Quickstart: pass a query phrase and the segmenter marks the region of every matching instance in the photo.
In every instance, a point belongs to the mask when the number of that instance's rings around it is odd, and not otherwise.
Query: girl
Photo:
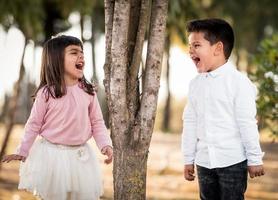
[[[74,37],[61,35],[53,38],[47,41],[44,46],[42,54],[41,80],[38,88],[35,93],[35,100],[28,120],[25,126],[25,133],[19,146],[16,154],[7,155],[3,158],[3,162],[8,162],[14,160],[18,160],[22,161],[20,167],[20,179],[18,188],[27,190],[45,200],[98,200],[102,193],[101,175],[98,160],[93,150],[86,142],[93,136],[101,153],[107,156],[104,163],[108,164],[112,162],[112,157],[113,153],[111,141],[106,129],[99,104],[95,93],[95,89],[85,78],[83,74],[84,64],[83,46],[80,40]],[[40,138],[35,141],[38,134]]]

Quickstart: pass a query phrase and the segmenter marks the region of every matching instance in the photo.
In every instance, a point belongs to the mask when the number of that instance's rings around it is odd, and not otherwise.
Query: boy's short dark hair
[[[214,18],[211,19],[193,20],[188,23],[186,31],[189,33],[194,32],[203,32],[204,34],[204,38],[209,41],[211,45],[216,43],[220,41],[223,43],[224,47],[224,54],[226,59],[228,59],[229,58],[233,48],[234,44],[234,35],[233,30],[229,23],[228,24],[225,20]]]

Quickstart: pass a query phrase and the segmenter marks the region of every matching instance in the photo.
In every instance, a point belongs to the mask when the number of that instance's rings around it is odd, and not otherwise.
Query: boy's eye
[[[200,45],[199,44],[195,44],[194,47],[195,48],[199,47]]]

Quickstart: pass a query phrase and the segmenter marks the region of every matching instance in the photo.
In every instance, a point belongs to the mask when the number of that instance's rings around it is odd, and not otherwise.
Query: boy
[[[194,163],[197,167],[200,196],[201,200],[239,200],[244,199],[244,194],[247,187],[247,172],[251,178],[264,175],[263,163],[262,160],[263,154],[260,147],[258,130],[255,118],[256,112],[256,88],[247,77],[239,72],[231,63],[227,62],[233,48],[234,40],[234,36],[232,28],[226,21],[219,19],[206,19],[202,20],[196,20],[189,22],[187,28],[189,44],[189,53],[191,58],[195,64],[199,73],[191,82],[189,88],[188,102],[183,115],[182,149],[184,160],[184,178],[189,181],[194,181]]]

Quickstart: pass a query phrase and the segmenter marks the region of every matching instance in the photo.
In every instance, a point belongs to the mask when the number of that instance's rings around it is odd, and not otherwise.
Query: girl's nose
[[[79,54],[79,58],[84,59],[84,55],[85,54],[81,53]]]

